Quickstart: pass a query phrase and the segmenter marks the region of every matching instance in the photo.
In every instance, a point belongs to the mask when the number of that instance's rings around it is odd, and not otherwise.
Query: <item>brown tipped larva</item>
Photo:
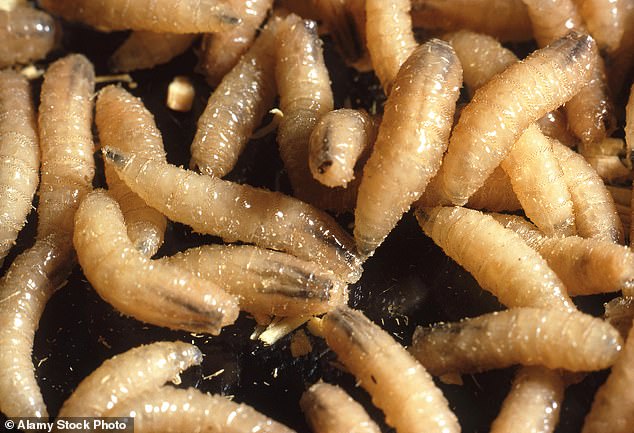
[[[210,281],[197,278],[188,271],[164,262],[152,261],[135,249],[127,234],[123,217],[116,201],[103,190],[95,190],[83,200],[75,216],[75,229],[73,239],[79,262],[86,277],[98,294],[120,312],[145,322],[174,329],[218,334],[222,328],[234,322],[239,312],[236,300]]]
[[[259,412],[247,404],[235,402],[224,396],[206,394],[194,388],[180,389],[169,386],[165,386],[155,391],[149,391],[123,401],[106,415],[110,417],[134,417],[134,432],[139,433],[172,432],[201,432],[244,433],[248,432],[267,433],[295,433],[295,431],[275,421]]]
[[[565,369],[571,371],[593,371],[610,367],[618,357],[623,341],[618,332],[609,324],[600,319],[579,312],[556,309],[514,308],[508,310],[487,314],[453,323],[442,323],[427,328],[417,327],[409,350],[433,376],[437,376],[449,373],[472,373],[507,367],[515,364],[544,366],[551,369]]]
[[[478,211],[457,207],[437,207],[416,210],[416,216],[424,232],[429,236],[442,248],[445,253],[472,274],[484,290],[491,291],[505,306],[527,306],[539,308],[574,309],[574,305],[567,294],[565,286],[540,255],[523,241],[519,235],[505,228],[490,216]]]
[[[498,415],[491,425],[490,433],[529,432],[552,433],[557,425],[564,396],[565,385],[559,373],[542,367],[522,367],[516,373],[509,392],[503,403]]]
[[[35,60],[43,59],[54,47],[56,36],[56,24],[52,17],[44,12],[26,6],[16,8],[10,11],[0,10],[0,39],[2,43],[0,47],[0,69],[15,64],[25,64]]]
[[[395,226],[414,201],[418,200],[432,177],[436,174],[447,146],[457,99],[462,81],[462,70],[460,62],[453,49],[448,43],[437,39],[432,39],[415,50],[403,65],[395,78],[393,88],[388,98],[372,154],[365,165],[357,199],[354,234],[358,251],[364,256],[370,256]]]
[[[445,398],[423,367],[397,342],[386,332],[367,318],[360,312],[343,306],[327,314],[323,320],[321,328],[327,343],[347,369],[355,376],[358,382],[372,397],[373,403],[384,412],[387,424],[393,427],[400,433],[419,433],[423,431],[427,433],[455,433],[460,431],[460,427]]]
[[[147,30],[157,32],[182,33],[208,33],[229,30],[242,22],[241,17],[223,0],[140,0],[135,1],[127,0],[41,0],[39,3],[44,9],[69,21],[79,21],[102,30],[108,31],[129,29],[136,30]]]
[[[59,413],[59,417],[97,417],[118,409],[118,406],[128,400],[148,392],[156,393],[168,381],[180,383],[180,373],[191,366],[201,364],[204,356],[196,346],[183,342],[175,341],[173,342],[158,342],[133,348],[107,360],[81,381],[69,398],[65,401]]]
[[[565,102],[578,92],[590,79],[589,66],[598,54],[593,40],[588,36],[574,32],[544,48],[536,51],[525,60],[512,65],[477,90],[471,102],[465,107],[457,124],[453,130],[447,154],[439,171],[441,189],[445,202],[461,205],[479,188],[494,169],[505,157],[527,126]]]
[[[214,282],[239,299],[240,308],[252,313],[269,314],[279,316],[304,316],[321,314],[347,302],[347,285],[329,271],[325,271],[314,263],[299,259],[291,255],[247,245],[204,245],[161,259],[161,261],[187,270],[200,278]]]
[[[366,433],[381,433],[380,429],[377,425],[369,416],[363,407],[349,396],[343,389],[338,386],[322,382],[318,382],[303,393],[300,402],[300,406],[313,433],[339,433],[343,432]]]
[[[273,105],[276,91],[274,78],[276,33],[277,21],[272,21],[262,32],[256,41],[233,69],[226,75],[210,97],[203,113],[198,120],[197,131],[191,145],[191,157],[190,166],[205,174],[217,177],[222,177],[232,170],[255,129],[261,122],[264,116]]]
[[[590,34],[595,38],[600,48],[604,48],[608,51],[613,52],[620,46],[624,31],[626,15],[626,2],[630,0],[574,0]]]
[[[629,331],[632,327],[634,318],[634,297],[618,297],[604,304],[604,319],[619,331],[624,340],[626,339]]]
[[[367,46],[372,64],[386,94],[390,94],[393,83],[402,64],[407,60],[418,45],[413,34],[409,0],[366,0],[366,28]]]
[[[32,208],[32,201],[39,182],[39,174],[40,154],[35,111],[32,100],[31,89],[27,80],[16,72],[10,70],[0,71],[0,189],[2,198],[0,202],[0,264],[15,243],[18,234],[26,222],[26,218]]]
[[[141,69],[148,69],[161,64],[167,63],[175,57],[183,53],[190,47],[196,36],[192,34],[164,33],[160,33],[138,30],[140,31],[133,31],[123,43],[118,47],[109,60],[109,65],[112,70],[116,72],[128,72]]]
[[[72,244],[67,237],[53,233],[46,238],[37,240],[34,246],[24,252],[15,259],[0,282],[0,395],[12,398],[0,398],[0,412],[9,417],[47,417],[47,411],[36,379],[32,356],[34,336],[47,301],[67,277],[73,264],[72,255]]]

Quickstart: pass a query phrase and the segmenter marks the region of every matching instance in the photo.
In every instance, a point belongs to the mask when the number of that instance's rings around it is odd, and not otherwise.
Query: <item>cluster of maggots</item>
[[[634,254],[625,242],[632,239],[631,148],[634,144],[634,38],[634,0],[480,0],[447,2],[436,0],[312,0],[305,2],[262,0],[159,0],[42,0],[36,5],[16,0],[0,2],[0,105],[0,261],[9,254],[37,196],[37,233],[33,245],[13,259],[0,283],[0,412],[9,417],[48,417],[31,358],[35,333],[46,303],[78,264],[97,294],[121,313],[152,325],[216,336],[245,310],[272,334],[303,325],[325,342],[398,432],[459,432],[459,421],[431,375],[454,380],[457,375],[521,365],[491,432],[553,432],[557,424],[565,387],[579,378],[572,374],[612,368],[597,394],[581,431],[626,433],[634,430]],[[181,371],[205,361],[198,347],[184,342],[157,342],[114,356],[82,381],[57,416],[135,416],[137,431],[294,431],[248,406],[194,389],[175,389]],[[364,265],[411,209],[425,234],[509,309],[452,323],[417,328],[408,349],[348,303],[348,285],[360,280]],[[132,30],[109,60],[112,72],[130,72],[166,63],[195,46],[201,72],[213,88],[191,144],[190,170],[169,163],[160,132],[143,102],[118,84],[95,90],[97,79],[92,63],[81,53],[55,59],[64,21],[81,23],[101,31]],[[379,432],[381,427],[342,388],[321,382],[307,388],[299,404],[314,432]],[[370,112],[348,106],[336,107],[323,52],[322,34],[329,34],[343,60],[358,71],[374,71],[387,98],[384,106]],[[289,195],[226,180],[252,137],[275,132],[280,154],[293,194]],[[224,244],[204,245],[156,259],[169,220],[188,225],[193,231],[222,238]],[[575,296],[618,293],[602,319],[580,312],[573,301]],[[28,78],[37,78],[21,67],[35,61],[46,65],[37,108]],[[534,51],[521,60],[501,43],[534,41]],[[104,188],[94,188],[96,142],[105,168]],[[353,235],[340,226],[332,214],[354,213]],[[280,115],[258,131],[270,111]]]

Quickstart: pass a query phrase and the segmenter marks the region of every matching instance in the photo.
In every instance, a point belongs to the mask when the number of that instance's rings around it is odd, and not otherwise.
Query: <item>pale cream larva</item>
[[[343,432],[364,433],[381,433],[380,429],[377,425],[369,416],[363,407],[349,396],[343,389],[338,386],[322,382],[318,382],[305,391],[300,400],[300,406],[311,428],[314,433],[339,433]]]
[[[491,291],[505,306],[528,306],[542,308],[574,309],[574,305],[567,294],[565,286],[540,255],[523,241],[519,235],[505,228],[491,217],[475,210],[457,207],[437,207],[432,209],[426,208],[417,210],[416,216],[424,232],[429,236],[443,249],[445,253],[472,274],[484,290]]]
[[[159,260],[187,270],[200,278],[214,282],[239,299],[240,309],[256,314],[266,314],[280,316],[304,316],[321,314],[346,303],[348,298],[346,284],[331,272],[324,270],[314,263],[296,258],[292,255],[248,245],[203,245]]]
[[[447,146],[457,99],[462,81],[462,69],[459,60],[449,43],[436,39],[432,39],[415,50],[403,65],[395,79],[393,88],[388,98],[376,141],[369,159],[365,165],[357,199],[354,233],[358,251],[364,256],[370,256],[382,242],[413,203],[420,198],[431,178],[436,174]]]
[[[24,64],[31,61],[43,59],[54,47],[56,36],[56,24],[50,15],[42,11],[29,7],[18,7],[10,11],[0,10],[0,38],[3,42],[0,48],[0,68],[18,64]]]
[[[584,21],[590,33],[597,41],[599,47],[604,48],[608,51],[613,52],[620,46],[624,31],[626,15],[626,4],[629,0],[574,0]]]
[[[75,228],[73,242],[85,276],[100,296],[122,313],[148,323],[173,329],[219,334],[221,328],[234,322],[239,312],[236,300],[210,281],[197,278],[189,272],[173,265],[150,260],[136,249],[128,237],[123,217],[116,201],[103,190],[96,190],[87,196],[81,204],[75,216]]]
[[[573,32],[545,48],[536,51],[525,60],[512,65],[477,90],[472,100],[464,109],[458,122],[453,131],[447,153],[439,171],[441,191],[445,202],[462,205],[481,186],[494,169],[505,157],[527,126],[565,102],[580,90],[590,79],[589,66],[598,54],[593,40],[588,36]]]
[[[441,323],[427,328],[417,327],[409,350],[433,376],[451,373],[470,373],[508,367],[515,364],[528,365],[539,365],[552,369],[565,369],[571,371],[593,371],[610,367],[618,357],[623,341],[617,330],[602,320],[580,312],[555,309],[513,308],[508,310],[487,314],[453,323]]]
[[[196,346],[178,341],[173,342],[158,342],[133,348],[107,360],[81,381],[69,398],[65,401],[59,413],[59,417],[98,417],[116,408],[120,404],[146,392],[157,392],[167,381],[180,382],[179,374],[191,366],[201,364],[204,356]]]
[[[0,264],[8,253],[15,243],[18,234],[26,222],[26,218],[32,208],[32,202],[39,180],[38,173],[39,169],[40,155],[35,110],[33,105],[30,85],[26,79],[16,72],[10,70],[0,71],[0,190],[3,198],[0,202]]]
[[[326,315],[322,322],[322,331],[328,345],[337,355],[339,360],[356,378],[358,382],[372,397],[373,403],[384,412],[387,424],[395,428],[398,433],[432,432],[445,433],[460,432],[460,427],[445,398],[423,367],[397,342],[377,325],[373,323],[359,311],[353,310],[346,307],[340,307]]]
[[[128,72],[141,69],[148,69],[161,64],[167,63],[175,57],[185,52],[192,44],[196,36],[192,34],[166,33],[160,33],[139,30],[141,31],[133,31],[123,43],[117,49],[112,55],[109,60],[109,65],[112,70],[116,72]]]
[[[226,75],[210,97],[203,113],[198,120],[196,134],[191,145],[191,157],[190,166],[207,175],[222,177],[232,170],[255,129],[261,122],[267,111],[273,106],[276,90],[274,72],[275,68],[276,32],[277,22],[274,18],[265,28],[255,42],[232,70]]]
[[[604,319],[618,330],[623,338],[626,339],[629,331],[633,324],[634,316],[634,297],[618,297],[604,304],[605,311],[604,312]]]

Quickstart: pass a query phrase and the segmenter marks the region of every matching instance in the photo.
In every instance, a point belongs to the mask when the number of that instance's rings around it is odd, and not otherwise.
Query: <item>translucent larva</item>
[[[18,7],[10,11],[0,10],[0,38],[3,42],[0,48],[0,69],[15,64],[24,64],[31,61],[43,59],[54,46],[56,37],[56,25],[52,17],[46,13],[30,7]]]
[[[133,399],[146,392],[156,393],[167,381],[180,382],[179,374],[191,366],[201,364],[204,356],[196,346],[182,342],[158,342],[133,348],[107,360],[85,378],[81,382],[60,409],[59,417],[96,417],[105,415],[109,411],[118,409],[118,405],[129,399]]]
[[[436,376],[451,373],[472,373],[507,367],[515,364],[544,366],[551,369],[565,369],[571,371],[593,371],[610,367],[618,357],[623,341],[618,332],[609,324],[600,319],[579,312],[556,309],[514,308],[508,310],[487,314],[453,323],[443,323],[427,328],[417,327],[409,350],[431,374]]]
[[[361,271],[361,260],[355,255],[352,239],[330,216],[298,200],[280,193],[238,184],[185,170],[172,165],[133,154],[128,154],[107,147],[104,151],[106,164],[112,164],[123,181],[150,205],[161,211],[169,218],[189,225],[197,232],[217,235],[229,242],[238,240],[268,248],[285,251],[309,261],[315,261],[325,268],[333,271],[346,281],[353,282],[359,279]]]
[[[205,110],[198,120],[196,135],[191,145],[191,167],[211,176],[222,177],[232,170],[255,128],[260,124],[264,116],[273,105],[276,91],[274,78],[276,37],[275,33],[276,21],[272,21],[264,30],[255,42],[234,68],[226,75],[208,100]]]
[[[440,190],[446,202],[461,205],[481,186],[494,169],[505,157],[527,126],[565,102],[590,80],[589,66],[597,55],[596,46],[591,37],[574,32],[547,47],[536,51],[525,60],[512,65],[489,81],[475,93],[474,98],[464,109],[458,122],[453,131],[448,149],[439,173],[441,184]]]
[[[566,292],[565,286],[540,255],[526,244],[517,234],[505,228],[491,217],[478,211],[457,207],[438,207],[417,210],[416,216],[424,232],[434,240],[444,251],[450,257],[472,274],[482,288],[494,294],[505,306],[529,306],[539,308],[555,308],[567,310],[575,309]]]
[[[133,31],[123,44],[118,47],[109,60],[109,65],[112,70],[118,72],[127,72],[142,69],[148,69],[158,65],[166,63],[187,50],[195,39],[195,35],[189,34],[167,33],[157,33],[149,31]]]
[[[365,256],[371,255],[395,226],[414,201],[418,200],[432,177],[436,174],[447,146],[455,108],[462,80],[462,67],[454,51],[448,43],[435,38],[415,50],[400,69],[386,104],[383,118],[371,156],[365,165],[357,199],[354,233],[358,251]]]
[[[300,406],[311,428],[314,433],[339,433],[343,432],[366,433],[380,433],[380,429],[361,405],[350,397],[344,390],[337,386],[322,382],[318,382],[305,391],[300,400]]]
[[[3,198],[0,202],[0,264],[15,243],[18,234],[26,222],[26,218],[32,208],[32,202],[39,180],[38,172],[39,170],[40,154],[35,111],[32,100],[31,90],[27,80],[15,71],[0,71],[0,190]]]
[[[604,319],[618,330],[622,337],[626,339],[629,331],[632,327],[634,318],[634,297],[618,297],[603,305],[605,309],[604,315]]]
[[[625,3],[629,0],[574,0],[578,7],[579,13],[583,19],[590,33],[596,40],[599,46],[609,51],[615,51],[619,46],[623,36],[626,16],[625,7]]]
[[[550,112],[538,120],[537,123],[540,129],[545,136],[552,137],[568,147],[574,148],[578,145],[579,141],[572,133],[569,128],[565,110],[562,108]]]
[[[151,324],[195,332],[219,333],[221,328],[234,322],[239,312],[236,300],[210,281],[199,279],[187,271],[172,265],[151,260],[138,252],[128,237],[123,217],[116,201],[103,190],[96,190],[87,196],[81,204],[75,216],[75,230],[73,240],[79,262],[86,277],[100,296],[122,313]]]
[[[447,433],[459,432],[460,428],[456,418],[449,408],[446,400],[423,367],[398,343],[386,332],[372,322],[360,312],[343,306],[326,315],[322,322],[322,330],[329,347],[337,354],[338,358],[355,377],[359,383],[372,397],[373,403],[385,413],[387,424],[394,427],[398,433],[431,432]]]
[[[368,50],[372,64],[386,94],[390,93],[393,83],[402,64],[407,60],[418,45],[414,37],[410,12],[410,1],[406,0],[366,0],[366,30]]]
[[[172,265],[188,270],[200,278],[214,282],[239,299],[240,308],[252,313],[269,314],[279,316],[301,316],[321,314],[347,302],[347,286],[331,272],[322,269],[314,263],[299,259],[288,254],[246,245],[235,246],[206,245],[188,250],[160,260]]]

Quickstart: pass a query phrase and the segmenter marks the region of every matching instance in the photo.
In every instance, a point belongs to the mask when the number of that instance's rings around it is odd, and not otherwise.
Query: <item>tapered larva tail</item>
[[[140,69],[147,69],[162,64],[167,63],[175,57],[183,53],[190,47],[196,36],[192,34],[160,33],[148,31],[134,31],[130,35],[117,49],[108,61],[111,69],[116,72],[128,72]]]
[[[0,10],[0,38],[3,42],[0,48],[0,69],[15,64],[24,64],[31,61],[43,59],[55,45],[56,34],[59,30],[52,17],[46,13],[30,7],[19,7],[10,11]]]

